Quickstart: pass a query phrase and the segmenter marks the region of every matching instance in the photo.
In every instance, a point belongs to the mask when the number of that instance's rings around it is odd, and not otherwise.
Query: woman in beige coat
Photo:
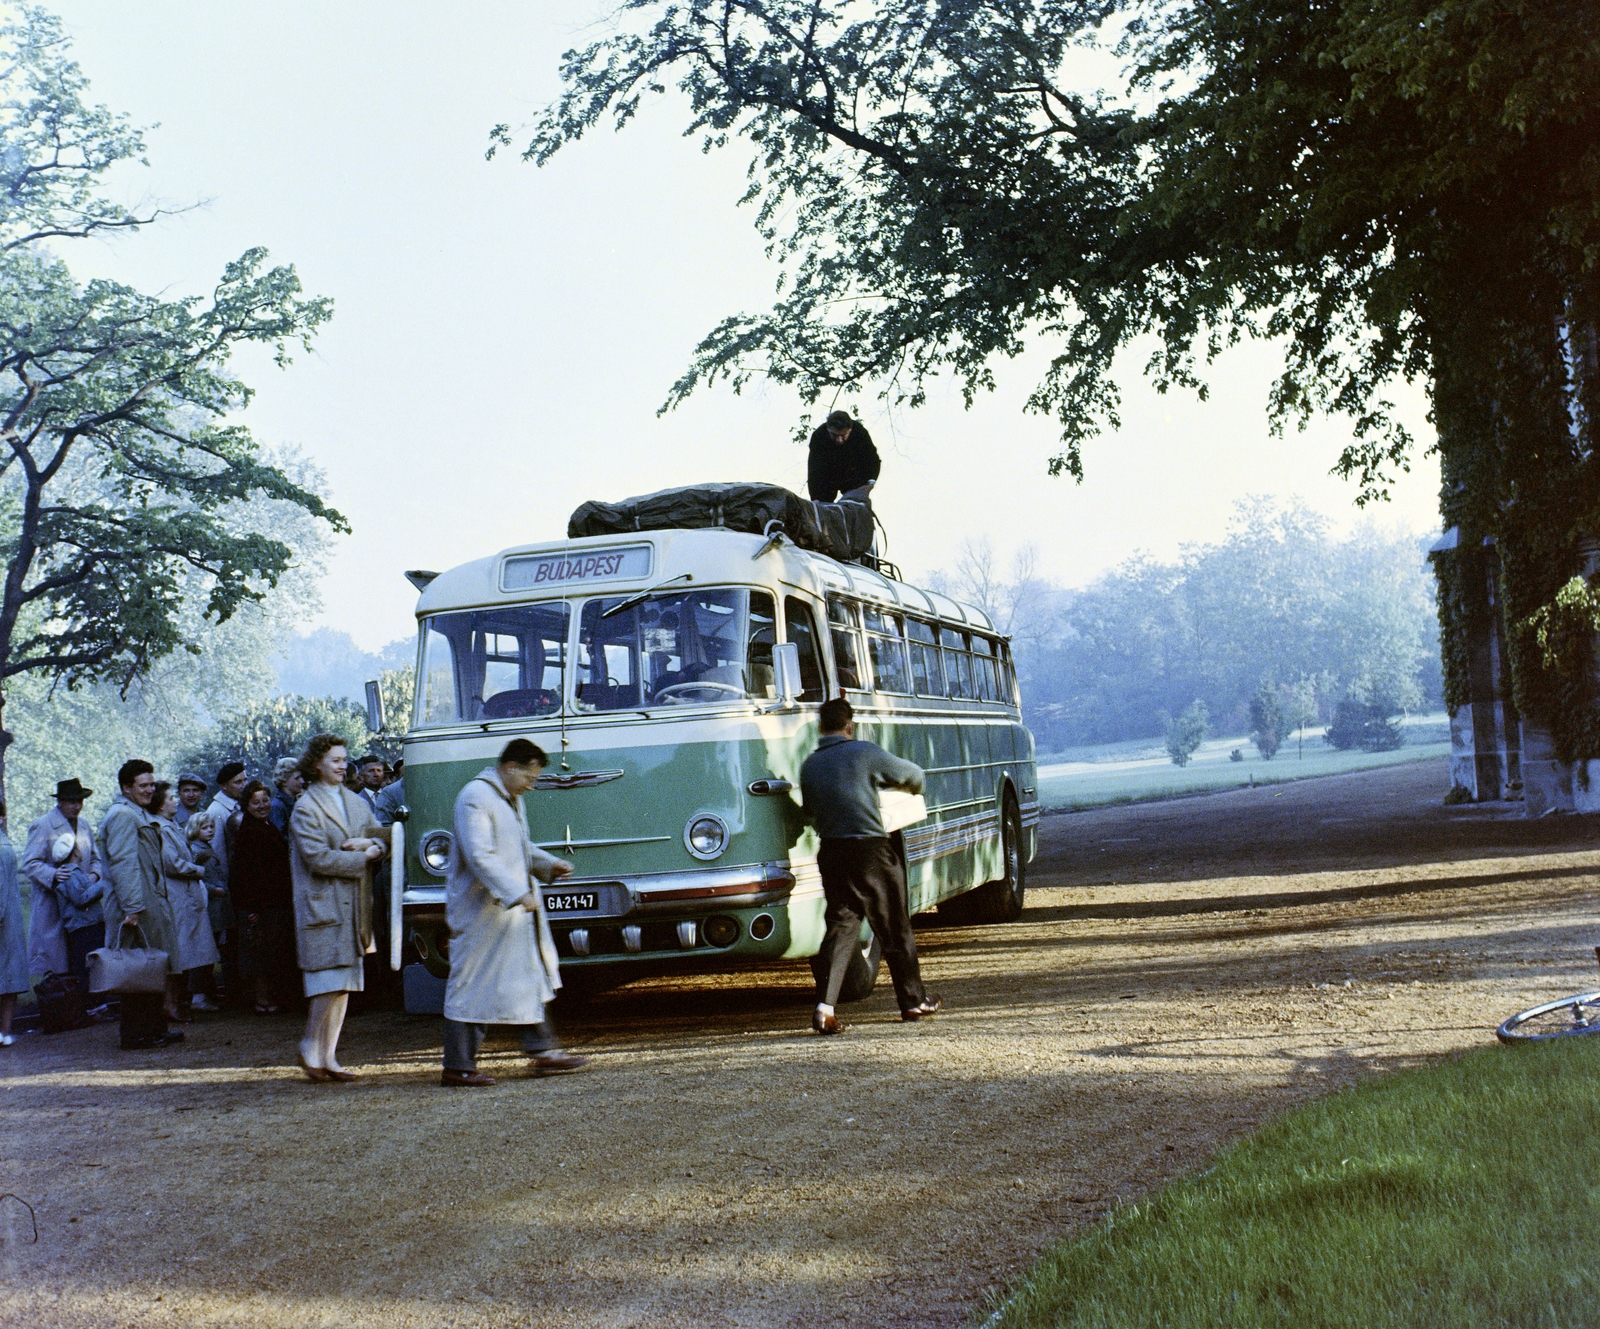
[[[363,990],[363,956],[373,949],[371,872],[384,854],[391,830],[378,822],[369,804],[343,786],[349,757],[344,739],[321,733],[311,740],[298,766],[308,783],[290,818],[290,858],[298,957],[310,1006],[305,1034],[299,1046],[299,1063],[312,1081],[350,1081],[357,1077],[339,1067],[336,1051],[350,992]]]

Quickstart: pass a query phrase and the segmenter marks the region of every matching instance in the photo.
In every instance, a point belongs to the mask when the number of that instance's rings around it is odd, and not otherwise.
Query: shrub
[[[1404,733],[1394,718],[1395,707],[1383,702],[1370,703],[1348,698],[1337,704],[1333,722],[1325,735],[1326,741],[1337,749],[1346,750],[1357,747],[1369,752],[1395,750],[1404,744]]]
[[[1251,740],[1265,760],[1271,760],[1279,748],[1288,727],[1276,682],[1269,679],[1263,681],[1251,696],[1249,705],[1252,729]]]
[[[1197,699],[1188,706],[1183,713],[1169,722],[1166,739],[1166,749],[1172,762],[1179,767],[1185,767],[1206,736],[1209,714],[1205,703]]]

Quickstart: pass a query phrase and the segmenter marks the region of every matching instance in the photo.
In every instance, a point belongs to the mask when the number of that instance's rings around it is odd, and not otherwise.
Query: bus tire
[[[1026,887],[1020,812],[1013,796],[1008,792],[1005,797],[1001,823],[1003,876],[939,904],[940,915],[961,925],[983,925],[1016,921],[1022,914]]]
[[[840,990],[839,1000],[841,1004],[858,1002],[866,999],[874,989],[881,964],[881,943],[870,931],[853,956]],[[823,999],[828,976],[826,956],[819,954],[811,957],[810,962],[819,1001]]]

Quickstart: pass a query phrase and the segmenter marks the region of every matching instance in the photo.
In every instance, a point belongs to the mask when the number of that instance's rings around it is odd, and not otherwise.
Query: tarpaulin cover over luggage
[[[856,559],[871,548],[873,521],[869,506],[851,502],[824,504],[811,502],[778,485],[750,483],[709,483],[660,491],[611,503],[589,501],[579,506],[568,521],[568,538],[574,538],[655,530],[723,527],[759,535],[768,532],[770,522],[780,522],[786,535],[801,547],[843,560]]]

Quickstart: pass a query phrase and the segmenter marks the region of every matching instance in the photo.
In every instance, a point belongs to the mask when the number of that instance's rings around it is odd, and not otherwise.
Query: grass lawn
[[[1069,753],[1039,757],[1039,798],[1044,808],[1071,809],[1173,797],[1179,795],[1356,771],[1449,754],[1448,720],[1440,715],[1414,718],[1405,725],[1406,745],[1391,752],[1340,751],[1325,744],[1321,730],[1307,732],[1303,746],[1290,739],[1271,761],[1264,760],[1246,738],[1209,739],[1184,767],[1174,766],[1160,747],[1149,740],[1073,750]],[[1237,748],[1245,760],[1233,762],[1229,754]]]
[[[1090,1234],[1043,1257],[991,1323],[1006,1329],[1232,1326],[1332,1329],[1511,1326],[1554,1329],[1600,1324],[1600,1035],[1552,1045],[1484,1049],[1453,1061],[1371,1082],[1286,1114],[1222,1154],[1211,1169],[1112,1215]]]

